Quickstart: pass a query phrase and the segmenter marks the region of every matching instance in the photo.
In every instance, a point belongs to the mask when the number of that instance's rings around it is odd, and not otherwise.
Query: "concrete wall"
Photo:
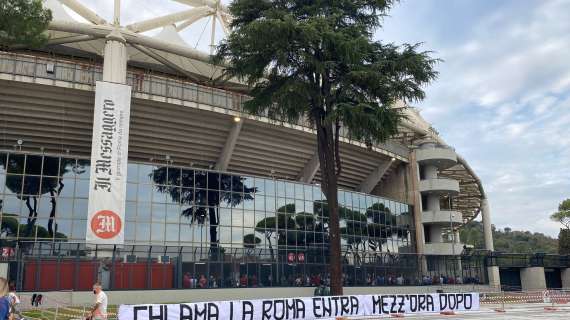
[[[278,287],[274,288],[247,288],[225,289],[199,289],[177,290],[143,290],[121,291],[108,291],[109,304],[113,305],[122,304],[167,303],[215,301],[272,298],[313,296],[314,287]],[[350,287],[344,289],[344,294],[349,295],[412,293],[435,293],[437,289],[442,289],[446,292],[493,292],[497,290],[485,285],[450,285],[448,286],[411,286],[389,287]],[[70,305],[77,306],[93,304],[94,296],[92,292],[69,292],[43,292],[44,298],[43,307],[52,307],[56,305]],[[23,293],[21,299],[24,307],[28,307],[32,293]]]
[[[570,268],[564,268],[566,269],[561,269],[561,276],[562,288],[565,289],[570,289]]]
[[[401,164],[394,168],[393,167],[393,171],[381,181],[378,184],[371,193],[372,194],[384,197],[403,202],[408,202],[408,187],[406,181],[407,168],[405,164]]]
[[[546,289],[546,284],[544,268],[542,267],[530,267],[528,268],[521,268],[520,273],[522,290],[541,290]]]

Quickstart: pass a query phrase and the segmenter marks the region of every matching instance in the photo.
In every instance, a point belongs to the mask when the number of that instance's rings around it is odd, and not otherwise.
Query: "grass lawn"
[[[84,307],[61,307],[56,310],[56,308],[34,309],[27,310],[22,312],[22,314],[26,319],[57,320],[85,319],[84,312]],[[108,319],[111,320],[117,319],[117,312],[118,306],[108,306],[108,312],[109,314]]]

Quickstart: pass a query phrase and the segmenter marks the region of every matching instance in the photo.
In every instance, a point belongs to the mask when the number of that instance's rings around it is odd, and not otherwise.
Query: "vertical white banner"
[[[131,86],[98,81],[96,85],[91,159],[90,176],[90,189],[89,194],[86,242],[92,244],[124,244],[125,203],[128,151],[131,92]]]

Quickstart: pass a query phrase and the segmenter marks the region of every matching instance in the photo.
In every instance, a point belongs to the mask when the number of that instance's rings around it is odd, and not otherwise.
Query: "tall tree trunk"
[[[55,193],[52,188],[51,190],[50,188],[50,199],[51,205],[50,218],[48,222],[48,232],[50,236],[50,237],[54,235],[54,230],[53,226],[55,218],[56,212],[56,204]]]
[[[271,235],[267,235],[267,234],[265,235],[268,242],[268,244],[270,252],[271,260],[274,261],[275,261],[275,257],[274,252],[272,245],[271,239]]]
[[[318,144],[318,151],[321,170],[321,189],[325,195],[327,200],[329,219],[330,261],[331,295],[343,295],[342,277],[340,229],[339,221],[338,198],[338,186],[335,157],[335,143],[333,127],[332,123],[327,123],[322,119],[316,119],[317,136]]]
[[[218,224],[217,207],[209,207],[208,209],[209,215],[209,219],[210,227],[209,225],[210,235],[211,255],[214,257],[219,258],[218,253],[219,253],[219,249],[218,230]]]

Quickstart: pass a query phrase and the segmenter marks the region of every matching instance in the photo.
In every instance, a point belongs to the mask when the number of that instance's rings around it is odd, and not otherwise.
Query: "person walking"
[[[95,295],[95,303],[90,313],[88,318],[91,320],[107,320],[107,310],[108,300],[107,295],[103,292],[101,284],[98,282],[93,285],[93,292]]]
[[[10,282],[9,288],[10,292],[8,294],[9,299],[11,307],[11,314],[13,315],[15,319],[23,320],[24,318],[21,313],[20,306],[20,301],[19,297],[16,292],[16,288],[14,284]]]
[[[1,277],[0,278],[0,320],[8,320],[10,317],[11,305],[10,300],[8,296],[9,290],[9,286],[8,282],[5,278]]]

